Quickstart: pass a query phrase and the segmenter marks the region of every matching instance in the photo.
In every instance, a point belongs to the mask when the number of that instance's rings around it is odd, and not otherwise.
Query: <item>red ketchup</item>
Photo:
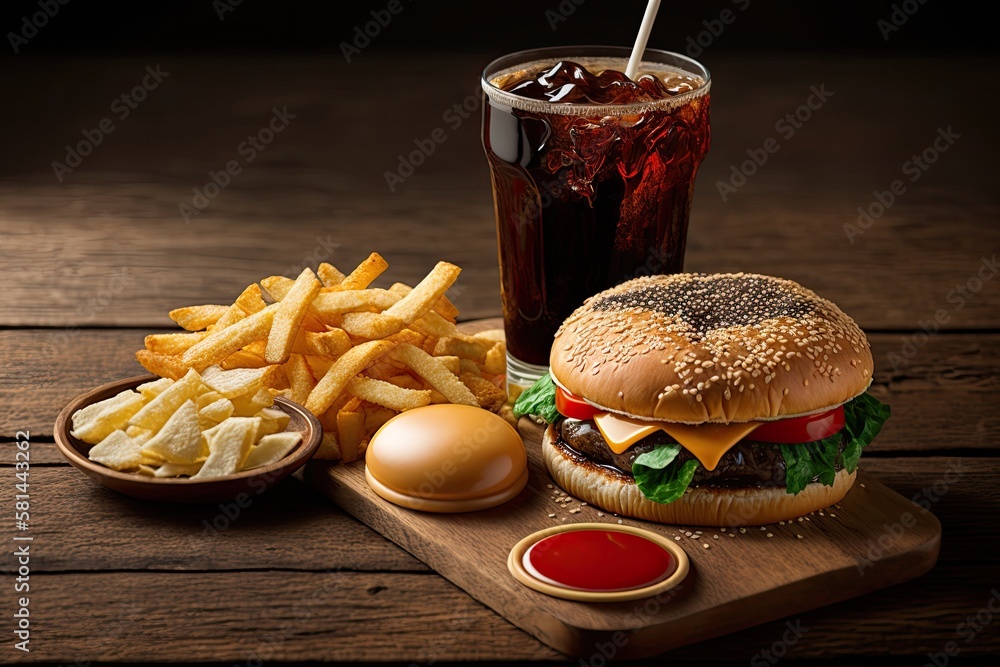
[[[523,555],[523,566],[534,578],[562,588],[596,592],[626,591],[644,588],[664,580],[675,572],[678,564],[671,553],[658,544],[642,536],[613,530],[587,529],[558,533],[545,537],[531,546]]]

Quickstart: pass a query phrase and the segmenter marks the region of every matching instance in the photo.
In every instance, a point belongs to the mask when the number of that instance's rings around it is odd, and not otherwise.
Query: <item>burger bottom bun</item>
[[[721,489],[703,487],[693,488],[681,498],[669,504],[657,503],[644,497],[632,477],[624,473],[595,463],[558,442],[554,426],[550,425],[542,437],[542,452],[547,468],[557,484],[574,497],[613,513],[661,523],[724,527],[768,524],[791,519],[837,503],[843,498],[853,485],[857,474],[842,470],[837,473],[832,487],[812,482],[796,495],[788,494],[784,487],[774,488]]]

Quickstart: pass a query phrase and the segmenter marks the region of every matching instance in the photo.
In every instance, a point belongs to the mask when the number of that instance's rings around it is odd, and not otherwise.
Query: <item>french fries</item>
[[[115,419],[129,430],[111,439],[104,448],[114,465],[142,465],[142,472],[156,476],[222,474],[236,466],[267,465],[289,447],[287,438],[268,438],[283,431],[280,422],[268,417],[274,394],[282,394],[312,411],[324,426],[324,437],[315,458],[350,462],[363,454],[373,433],[396,414],[433,403],[452,402],[500,411],[506,399],[503,389],[506,353],[501,329],[470,335],[456,328],[458,310],[446,295],[461,271],[456,265],[441,261],[414,286],[394,282],[387,289],[374,286],[390,265],[376,252],[347,274],[329,263],[302,270],[296,278],[270,275],[247,287],[230,305],[205,305],[174,309],[169,315],[186,332],[149,335],[135,357],[148,371],[174,381],[168,386],[150,382],[141,389],[145,404],[124,418],[115,411],[132,409],[108,406]],[[178,433],[166,448],[158,438],[162,427],[183,407],[184,429],[172,424],[168,433]],[[202,435],[199,452],[194,451],[192,423]],[[119,428],[98,427],[98,433],[108,438]],[[205,448],[215,442],[219,453],[213,460]],[[167,406],[163,409],[146,409],[155,402]],[[260,443],[247,448],[250,435]]]

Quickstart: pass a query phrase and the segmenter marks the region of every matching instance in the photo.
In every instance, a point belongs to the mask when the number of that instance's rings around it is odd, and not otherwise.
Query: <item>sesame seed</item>
[[[769,538],[773,538],[773,533],[769,532],[767,534],[766,532],[766,537]]]
[[[617,522],[619,525],[623,523],[622,519],[619,519]]]
[[[556,514],[552,513],[549,513],[548,516],[549,518],[553,518],[556,517]]]
[[[709,549],[710,548],[710,544],[706,543],[703,543],[702,545],[705,549]]]
[[[800,534],[796,534],[797,539],[804,539],[804,536]]]

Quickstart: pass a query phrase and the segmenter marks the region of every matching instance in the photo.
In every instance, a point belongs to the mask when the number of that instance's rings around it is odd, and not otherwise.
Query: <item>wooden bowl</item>
[[[321,442],[323,431],[319,421],[305,408],[282,397],[276,397],[274,406],[290,415],[290,421],[286,430],[302,432],[302,442],[281,460],[270,465],[222,477],[201,480],[188,478],[157,478],[135,473],[118,472],[88,459],[87,454],[92,446],[70,435],[72,414],[81,408],[158,378],[148,375],[121,380],[101,386],[74,399],[58,415],[54,429],[55,442],[62,453],[73,466],[98,483],[112,490],[144,500],[186,503],[214,503],[235,500],[243,493],[252,498],[264,492],[302,467],[315,453]]]

